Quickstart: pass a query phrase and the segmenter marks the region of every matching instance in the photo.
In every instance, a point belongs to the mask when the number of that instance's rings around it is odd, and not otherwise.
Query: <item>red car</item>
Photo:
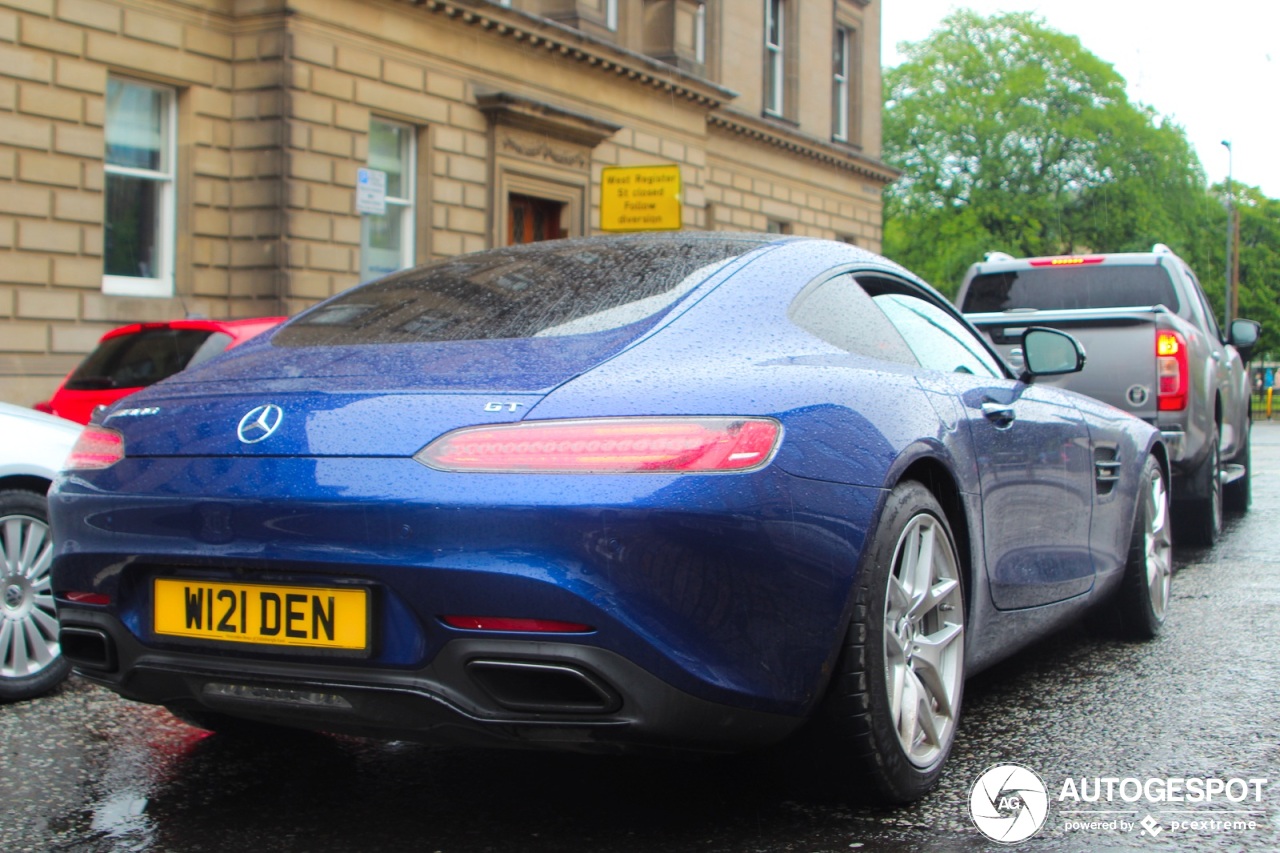
[[[107,332],[94,350],[63,381],[50,400],[35,404],[35,409],[81,423],[87,423],[97,406],[110,404],[123,397],[166,378],[192,365],[198,364],[283,322],[284,316],[236,320],[192,319],[127,325]]]

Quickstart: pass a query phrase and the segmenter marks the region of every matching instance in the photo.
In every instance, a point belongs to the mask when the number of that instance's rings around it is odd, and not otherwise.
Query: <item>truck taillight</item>
[[[1156,340],[1157,392],[1157,407],[1159,411],[1183,411],[1187,406],[1188,396],[1189,367],[1186,341],[1179,333],[1170,331],[1158,332]]]

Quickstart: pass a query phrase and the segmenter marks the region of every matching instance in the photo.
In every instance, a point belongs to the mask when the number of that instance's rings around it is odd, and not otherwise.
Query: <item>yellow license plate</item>
[[[160,635],[211,640],[296,647],[348,650],[367,650],[369,614],[368,591],[360,588],[321,588],[212,582],[208,581],[159,578],[154,581],[154,632]]]

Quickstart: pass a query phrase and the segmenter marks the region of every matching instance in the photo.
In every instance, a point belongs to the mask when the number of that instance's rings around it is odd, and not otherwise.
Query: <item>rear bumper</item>
[[[193,646],[154,631],[156,579],[175,578],[277,586],[366,588],[370,592],[368,655],[358,665],[368,672],[409,672],[429,666],[449,644],[477,636],[449,626],[445,616],[534,618],[591,626],[590,635],[542,637],[611,652],[683,693],[713,704],[791,717],[803,716],[816,701],[842,640],[862,542],[872,523],[881,491],[792,477],[774,466],[740,476],[456,477],[400,459],[128,460],[96,475],[63,479],[49,501],[56,541],[52,573],[54,590],[68,614],[105,613],[156,661],[169,652],[221,660],[288,663],[271,670],[282,673],[318,660],[257,646],[229,649]],[[111,602],[97,607],[65,602],[73,591]],[[355,483],[340,495],[324,483]],[[506,641],[511,633],[484,633]]]
[[[1170,463],[1176,464],[1185,460],[1186,456],[1186,433],[1180,429],[1161,429],[1161,437],[1169,453]]]
[[[457,639],[446,644],[427,666],[412,669],[325,662],[271,661],[147,648],[108,613],[59,602],[65,654],[79,675],[132,700],[180,708],[213,711],[268,724],[447,745],[541,747],[598,752],[621,752],[649,749],[725,752],[776,742],[802,725],[803,718],[737,708],[704,700],[678,690],[613,651],[573,643],[491,638]]]

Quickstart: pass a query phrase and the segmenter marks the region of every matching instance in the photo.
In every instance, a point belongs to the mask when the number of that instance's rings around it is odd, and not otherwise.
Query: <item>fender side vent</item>
[[[1094,453],[1095,478],[1097,493],[1101,495],[1107,495],[1111,493],[1120,479],[1121,469],[1121,463],[1118,457],[1118,449],[1113,446],[1095,446]]]

